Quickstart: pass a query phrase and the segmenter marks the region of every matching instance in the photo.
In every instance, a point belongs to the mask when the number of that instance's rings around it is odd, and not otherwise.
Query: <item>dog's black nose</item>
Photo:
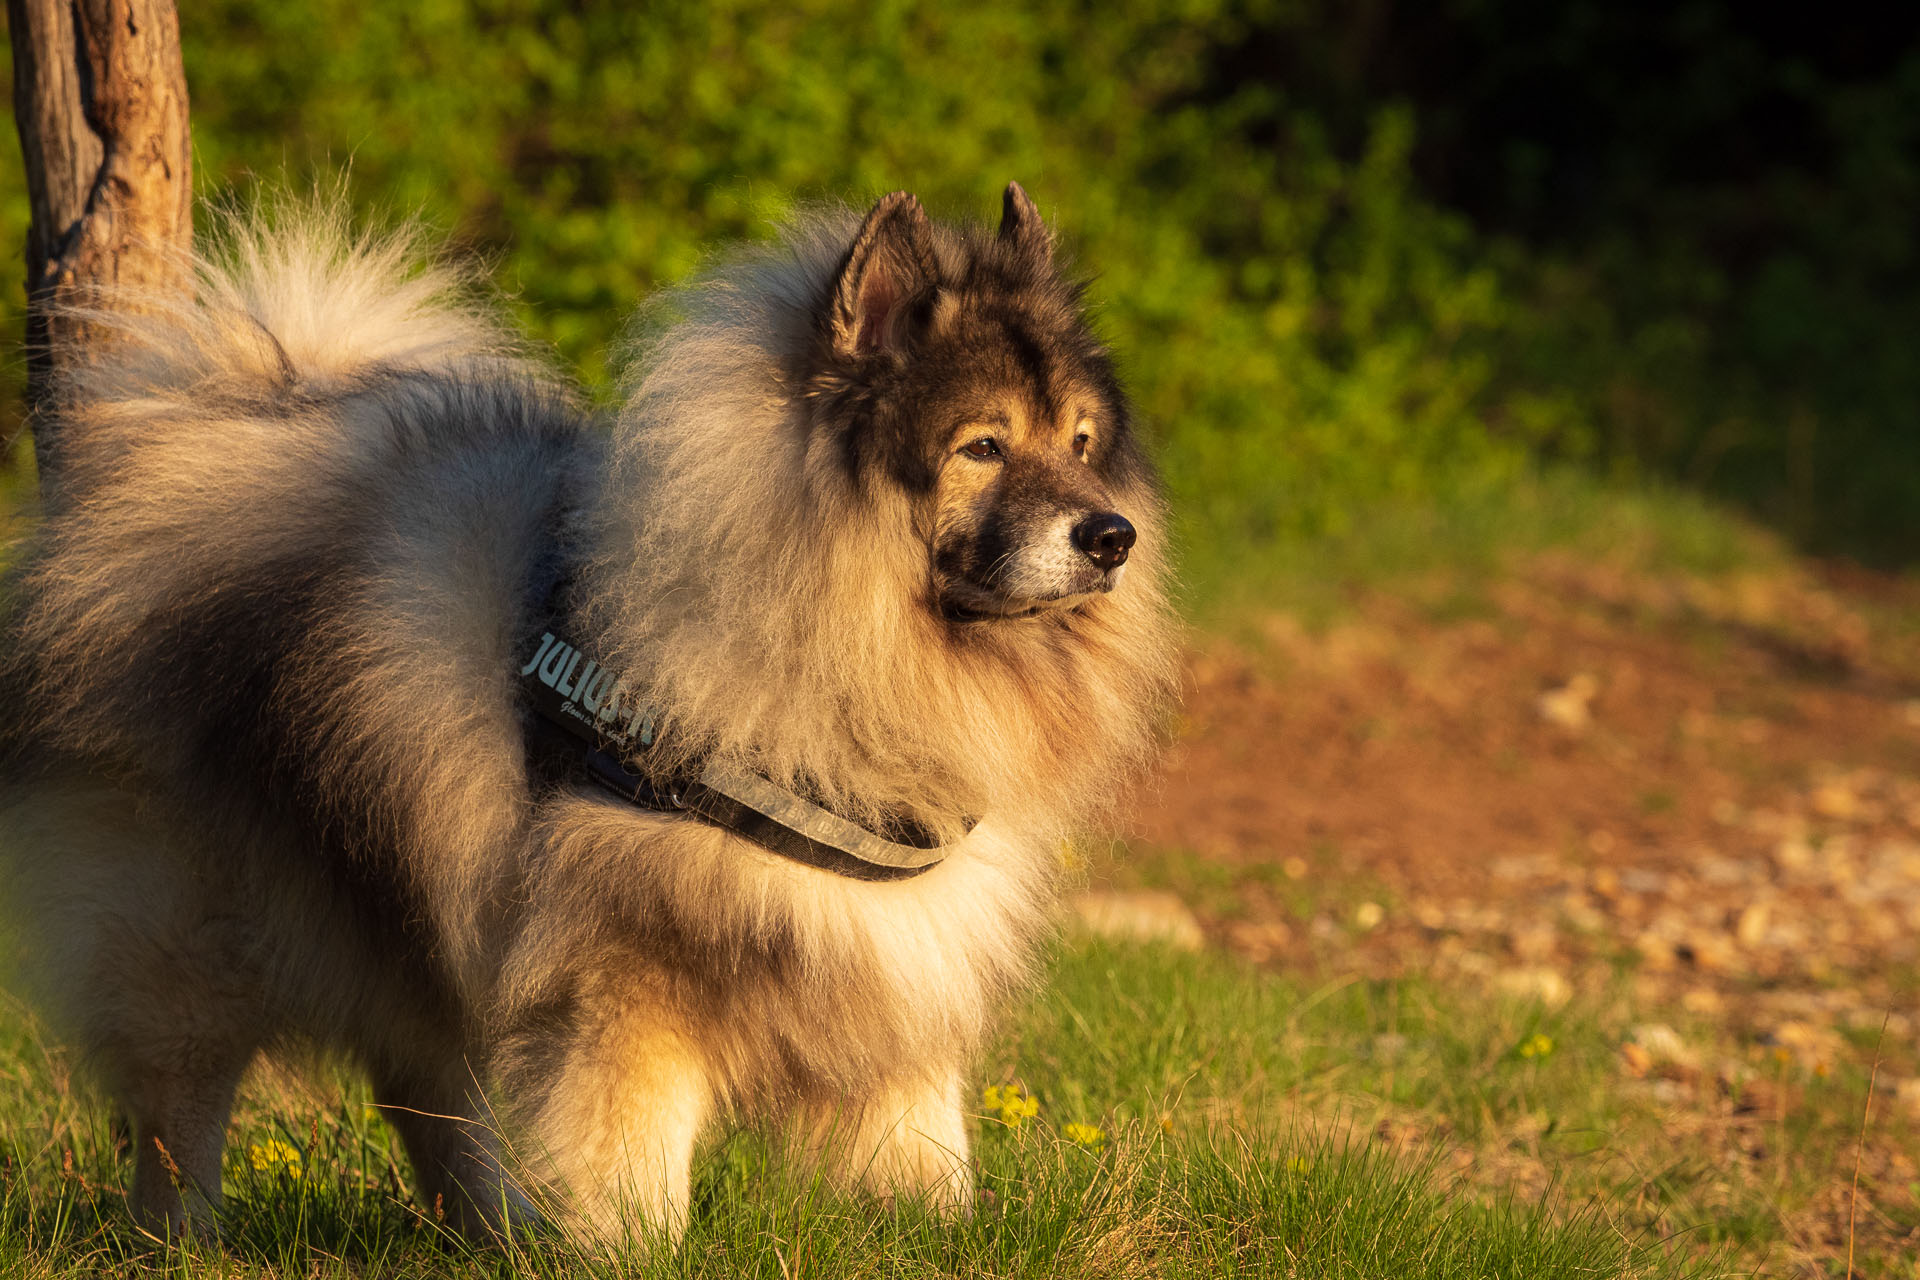
[[[1094,515],[1076,525],[1073,530],[1074,543],[1101,569],[1112,569],[1124,563],[1137,537],[1136,531],[1129,521],[1117,513],[1107,512]]]

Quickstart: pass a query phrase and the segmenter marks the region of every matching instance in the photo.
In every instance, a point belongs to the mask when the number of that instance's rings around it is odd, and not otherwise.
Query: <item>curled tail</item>
[[[486,302],[473,272],[432,260],[417,226],[385,231],[355,230],[342,200],[321,198],[305,201],[269,201],[205,216],[210,226],[181,274],[192,286],[178,294],[102,292],[75,310],[115,336],[109,347],[90,359],[73,360],[62,378],[63,402],[82,408],[151,400],[258,393],[307,383],[321,392],[372,371],[450,372],[482,364],[495,373],[516,365],[532,372],[523,344]]]
[[[12,700],[0,722],[0,804],[11,758],[24,770],[67,761],[81,774],[129,780],[157,813],[175,814],[233,859],[256,846],[294,852],[344,896],[403,903],[422,923],[420,946],[461,982],[476,981],[489,893],[512,876],[527,799],[511,661],[531,558],[591,444],[570,391],[529,358],[476,298],[470,276],[421,263],[417,234],[353,235],[343,212],[300,206],[227,218],[192,265],[193,289],[177,297],[102,298],[95,316],[116,334],[79,367],[57,402],[59,483],[0,584],[0,691]]]

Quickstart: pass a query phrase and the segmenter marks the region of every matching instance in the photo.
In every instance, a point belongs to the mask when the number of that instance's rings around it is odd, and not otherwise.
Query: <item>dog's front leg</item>
[[[969,1158],[969,1136],[957,1072],[938,1072],[934,1078],[885,1081],[864,1098],[817,1107],[811,1126],[811,1146],[829,1173],[844,1185],[863,1187],[885,1199],[916,1198],[942,1213],[966,1213],[973,1204],[974,1188]]]
[[[641,1027],[611,1025],[575,1039],[564,1052],[533,1127],[544,1161],[581,1226],[600,1248],[616,1247],[631,1239],[678,1242],[685,1230],[691,1195],[690,1168],[695,1143],[713,1111],[713,1095],[703,1062],[684,1038],[656,1025]]]

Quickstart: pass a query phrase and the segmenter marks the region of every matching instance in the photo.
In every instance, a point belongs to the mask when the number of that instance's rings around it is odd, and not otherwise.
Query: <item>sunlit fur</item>
[[[970,1060],[994,1013],[1023,980],[1050,913],[1064,839],[1107,820],[1148,763],[1173,678],[1161,515],[1144,470],[1118,495],[1141,534],[1123,586],[1064,611],[964,623],[944,616],[930,587],[929,544],[940,494],[844,465],[847,414],[827,419],[809,388],[821,303],[859,222],[823,214],[665,302],[610,443],[445,273],[419,272],[403,242],[352,240],[327,213],[242,221],[190,305],[129,325],[123,348],[70,387],[60,486],[9,580],[5,688],[20,708],[0,740],[0,849],[49,1007],[135,1120],[135,1210],[174,1229],[217,1198],[218,1153],[233,1079],[256,1050],[311,1040],[361,1060],[415,1156],[425,1193],[476,1224],[525,1209],[496,1162],[495,1120],[475,1081],[497,1083],[518,1183],[599,1233],[684,1223],[692,1147],[713,1120],[779,1120],[848,1181],[964,1206]],[[581,548],[582,638],[666,709],[669,743],[762,770],[858,817],[908,812],[960,844],[943,864],[907,882],[861,883],[783,859],[696,820],[639,811],[588,786],[539,788],[529,778],[513,675],[539,549],[556,532]],[[943,276],[993,247],[987,235],[937,229]],[[1066,306],[1064,285],[1035,279],[1035,306]],[[184,1189],[165,1173],[156,1137],[186,1173]]]

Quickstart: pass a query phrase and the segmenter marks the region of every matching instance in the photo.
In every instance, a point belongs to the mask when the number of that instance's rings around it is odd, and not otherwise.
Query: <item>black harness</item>
[[[639,808],[698,817],[792,860],[854,879],[880,881],[912,878],[939,864],[950,850],[919,824],[902,818],[887,824],[887,835],[878,834],[751,772],[703,761],[692,773],[663,779],[645,768],[647,753],[657,745],[658,718],[654,709],[638,701],[619,674],[605,668],[570,635],[566,605],[569,583],[557,553],[545,557],[530,591],[538,619],[515,668],[531,714],[526,718],[529,756],[543,775],[558,783],[586,777]]]

